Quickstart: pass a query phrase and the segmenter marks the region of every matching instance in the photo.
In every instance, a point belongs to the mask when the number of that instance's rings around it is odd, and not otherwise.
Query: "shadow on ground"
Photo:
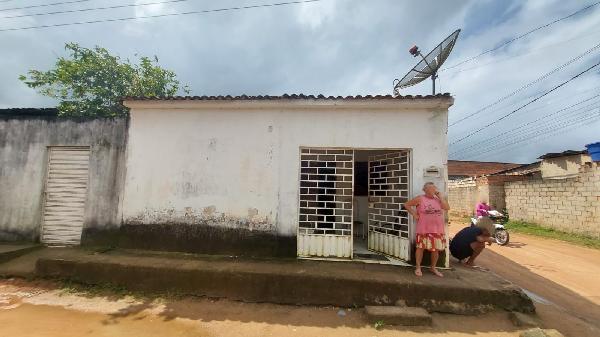
[[[544,304],[537,299],[536,308],[548,328],[556,329],[568,336],[600,336],[600,306],[561,285],[532,272],[527,268],[491,250],[485,250],[478,260],[479,265],[516,284],[522,288],[552,303]],[[570,324],[566,324],[568,320]]]

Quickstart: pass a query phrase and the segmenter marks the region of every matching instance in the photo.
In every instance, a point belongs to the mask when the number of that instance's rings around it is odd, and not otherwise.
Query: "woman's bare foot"
[[[435,268],[430,268],[431,272],[437,276],[439,277],[443,277],[445,276],[441,273]]]
[[[419,277],[421,277],[423,275],[420,267],[417,267],[415,270],[415,275]]]

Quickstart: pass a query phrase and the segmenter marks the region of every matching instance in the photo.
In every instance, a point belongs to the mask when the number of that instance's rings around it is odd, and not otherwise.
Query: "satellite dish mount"
[[[394,81],[394,95],[399,96],[399,90],[419,83],[428,78],[432,78],[432,94],[435,94],[435,80],[438,78],[437,73],[441,66],[448,57],[454,46],[460,32],[460,28],[450,35],[439,44],[430,52],[424,56],[416,45],[415,45],[409,49],[409,53],[415,57],[420,56],[421,60],[400,80],[396,79]]]

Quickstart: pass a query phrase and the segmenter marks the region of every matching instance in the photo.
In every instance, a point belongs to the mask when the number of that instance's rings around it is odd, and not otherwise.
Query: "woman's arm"
[[[415,220],[419,220],[419,216],[415,208],[415,207],[419,205],[420,201],[420,197],[416,197],[412,199],[403,204],[405,209],[412,215]]]
[[[449,204],[443,195],[439,191],[435,194],[441,204],[441,208],[447,211],[451,209],[450,208]]]

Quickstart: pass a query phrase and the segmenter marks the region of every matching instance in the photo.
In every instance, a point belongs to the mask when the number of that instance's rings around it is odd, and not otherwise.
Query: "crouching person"
[[[490,245],[495,241],[492,236],[494,230],[494,226],[492,222],[489,218],[483,218],[478,221],[476,226],[467,227],[458,232],[450,242],[450,254],[461,262],[471,267],[475,265],[475,260],[484,249],[486,244]]]

